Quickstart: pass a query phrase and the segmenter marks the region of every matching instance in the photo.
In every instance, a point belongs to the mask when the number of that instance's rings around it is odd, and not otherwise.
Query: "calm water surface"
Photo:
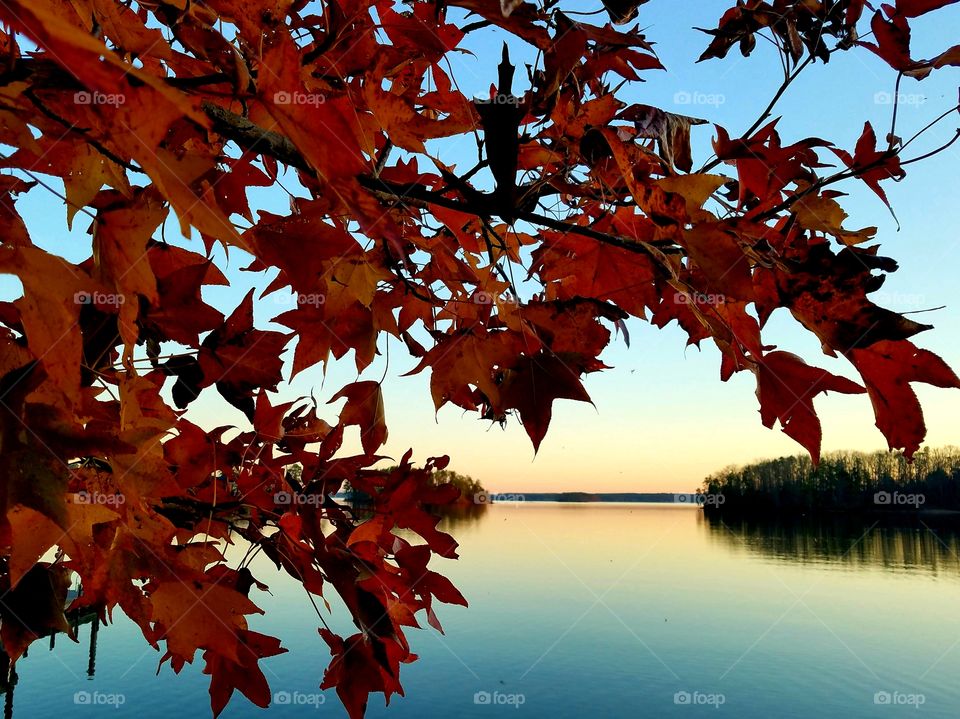
[[[656,717],[960,717],[960,565],[958,535],[940,528],[884,529],[869,522],[764,527],[706,520],[698,510],[683,506],[526,503],[490,506],[479,518],[447,523],[461,544],[460,561],[435,560],[433,567],[451,577],[471,603],[470,608],[439,606],[445,633],[411,630],[408,637],[420,660],[404,668],[402,679],[407,694],[384,708],[381,695],[372,695],[368,717]],[[158,656],[118,611],[115,623],[98,631],[94,677],[88,677],[90,626],[81,626],[79,645],[60,635],[52,652],[41,639],[21,662],[13,703],[13,717],[138,717],[142,719],[210,716],[206,682],[200,657],[178,677],[165,665],[156,677]],[[330,653],[316,632],[317,618],[303,591],[262,563],[254,571],[272,590],[252,597],[268,614],[252,619],[252,629],[281,637],[291,652],[260,663],[280,703],[262,711],[236,695],[223,717],[345,717],[335,694],[316,689]],[[122,697],[119,708],[75,703],[85,697]],[[335,604],[330,625],[345,635],[355,631]]]

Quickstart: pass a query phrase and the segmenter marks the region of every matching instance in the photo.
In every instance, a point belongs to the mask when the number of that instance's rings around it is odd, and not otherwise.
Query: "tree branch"
[[[255,149],[258,153],[268,154],[284,164],[314,175],[313,170],[292,142],[281,134],[262,128],[243,117],[209,101],[202,103],[203,112],[213,121],[215,131],[246,149]],[[431,204],[485,218],[497,214],[492,197],[480,192],[468,202],[450,198],[419,183],[392,183],[378,177],[358,176],[358,181],[362,186],[389,201],[403,201],[421,208]],[[515,215],[519,219],[562,232],[577,234],[627,250],[644,254],[660,260],[662,255],[680,252],[679,248],[668,247],[656,248],[649,243],[634,241],[542,215],[529,210],[516,209]]]
[[[315,176],[315,171],[290,139],[280,133],[260,127],[245,117],[209,100],[201,102],[201,109],[210,120],[214,131],[243,149],[270,156],[283,164]],[[402,201],[422,207],[432,204],[484,218],[499,214],[490,195],[479,192],[467,201],[452,199],[422,184],[401,184],[386,182],[379,178],[360,176],[358,180],[362,186],[390,201]],[[682,254],[682,249],[672,245],[659,247],[654,243],[631,240],[583,226],[549,217],[530,210],[516,208],[515,218],[561,232],[580,235],[626,250],[647,255],[659,263],[666,265],[666,254]],[[54,89],[73,90],[81,87],[74,78],[53,62],[30,59],[19,59],[11,71],[0,75],[0,86],[18,81],[27,81]],[[189,85],[193,79],[199,84],[206,84],[220,81],[221,77],[212,75],[198,78],[168,78],[167,82],[173,86]]]

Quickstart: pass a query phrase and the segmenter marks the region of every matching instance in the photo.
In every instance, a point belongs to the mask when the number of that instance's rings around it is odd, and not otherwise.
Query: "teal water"
[[[869,521],[803,526],[755,526],[706,520],[697,509],[668,505],[526,504],[490,506],[478,519],[453,521],[448,528],[461,542],[460,561],[434,560],[472,602],[469,608],[441,606],[438,612],[447,634],[413,630],[408,635],[419,660],[403,669],[405,694],[384,707],[381,694],[370,697],[369,717],[719,717],[960,717],[960,615],[960,563],[957,534],[921,524],[909,529],[882,528]],[[12,717],[137,717],[141,719],[210,716],[206,682],[200,657],[177,677],[166,664],[156,676],[159,655],[144,643],[137,629],[119,614],[98,632],[93,677],[88,677],[90,625],[81,626],[78,645],[59,635],[53,650],[41,639],[18,665]],[[223,717],[346,717],[334,693],[317,688],[330,653],[316,632],[318,619],[303,590],[262,562],[253,571],[272,591],[253,597],[267,615],[253,618],[251,628],[280,637],[291,652],[261,662],[275,695],[275,706],[261,711],[237,694]],[[337,605],[327,622],[345,634],[353,631]]]

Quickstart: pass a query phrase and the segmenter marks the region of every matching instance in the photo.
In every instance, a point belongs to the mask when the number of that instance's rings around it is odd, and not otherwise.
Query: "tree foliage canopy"
[[[953,447],[933,448],[923,447],[909,463],[902,454],[887,452],[829,452],[815,465],[804,455],[766,460],[739,467],[728,467],[707,477],[700,488],[703,493],[724,496],[717,511],[763,519],[780,512],[801,516],[808,512],[883,511],[960,510],[960,449]]]
[[[433,554],[456,558],[456,543],[424,507],[455,500],[456,489],[431,480],[446,458],[375,468],[387,431],[380,381],[363,378],[331,396],[345,403],[337,416],[311,399],[277,402],[268,396],[289,378],[281,353],[296,339],[290,374],[351,354],[360,372],[373,362],[381,337],[402,339],[415,372],[429,372],[432,398],[499,422],[516,415],[536,448],[546,435],[555,399],[589,401],[582,376],[606,368],[599,356],[628,316],[683,327],[693,345],[709,339],[721,350],[721,379],[743,371],[755,374],[763,424],[779,424],[817,459],[822,435],[812,400],[822,392],[868,393],[889,446],[915,453],[926,432],[911,382],[960,387],[953,370],[909,339],[927,326],[874,304],[869,296],[897,266],[872,244],[875,228],[848,229],[834,183],[859,179],[885,201],[884,184],[904,177],[911,142],[866,126],[853,149],[816,137],[782,141],[769,105],[742,135],[715,127],[712,157],[695,167],[689,133],[704,120],[620,100],[622,84],[662,68],[650,42],[632,25],[640,1],[602,0],[610,19],[565,14],[555,0],[407,0],[0,0],[0,140],[7,148],[0,177],[0,272],[18,277],[24,297],[0,306],[0,543],[6,548],[0,638],[14,660],[39,633],[64,627],[62,609],[69,572],[83,579],[82,605],[128,615],[177,672],[202,652],[215,714],[237,689],[261,706],[271,697],[258,660],[283,652],[279,641],[249,628],[258,583],[246,563],[260,551],[313,594],[338,593],[359,630],[347,638],[319,629],[333,656],[322,686],[335,688],[352,717],[362,717],[370,692],[400,693],[400,664],[414,660],[404,630],[425,619],[439,629],[433,601],[465,603],[458,590],[427,565]],[[762,36],[776,44],[786,87],[806,67],[839,51],[877,54],[898,82],[960,64],[960,45],[923,60],[910,51],[910,22],[950,0],[901,0],[868,12],[864,0],[748,0],[727,11],[712,30],[702,59],[722,58],[734,47],[749,56]],[[210,258],[217,244],[276,277],[269,291],[288,289],[304,300],[276,319],[289,333],[256,327],[252,292],[226,317],[203,299],[204,288],[229,282]],[[15,201],[25,192],[57,192],[62,181],[67,222],[89,225],[90,258],[76,264],[35,244]],[[487,99],[461,94],[449,60],[469,35],[488,29],[537,49],[536,65],[517,69],[507,53],[486,59],[496,83]],[[850,360],[863,384],[818,368],[760,338],[765,321],[781,306],[820,340],[826,354]],[[200,393],[215,391],[247,415],[250,427],[204,431],[184,413]],[[302,191],[284,216],[249,207],[251,189],[279,186],[293,173]],[[345,482],[376,499],[374,517],[361,521],[330,497]],[[476,145],[475,167],[446,166],[435,148],[459,136]],[[244,540],[251,549],[236,568],[224,559],[223,542]],[[172,216],[196,244],[165,242],[160,230]],[[361,431],[362,455],[340,450],[348,427]],[[395,535],[397,527],[421,536],[422,544]],[[298,462],[302,482],[282,472]]]

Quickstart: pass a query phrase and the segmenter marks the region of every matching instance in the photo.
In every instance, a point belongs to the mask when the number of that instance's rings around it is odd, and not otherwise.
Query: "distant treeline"
[[[563,502],[579,503],[584,502],[642,503],[675,503],[678,495],[671,493],[598,493],[576,492],[561,492],[557,493],[542,492],[538,493],[525,493],[492,495],[494,502],[499,497],[518,498],[522,501]]]
[[[740,467],[729,467],[705,478],[701,491],[708,496],[722,496],[722,502],[705,502],[704,511],[747,515],[759,513],[839,511],[887,511],[960,510],[960,448],[950,446],[937,449],[924,449],[916,453],[911,464],[901,454],[890,452],[833,452],[824,455],[816,468],[806,455],[767,460]]]

